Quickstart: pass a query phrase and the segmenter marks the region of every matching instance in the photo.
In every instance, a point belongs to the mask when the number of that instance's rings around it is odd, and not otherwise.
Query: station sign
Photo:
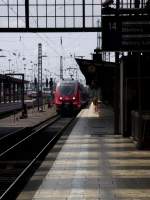
[[[150,51],[150,16],[146,15],[129,15],[115,17],[117,16],[113,15],[111,16],[103,16],[102,19],[102,50],[105,51],[141,51],[139,52],[146,51]]]

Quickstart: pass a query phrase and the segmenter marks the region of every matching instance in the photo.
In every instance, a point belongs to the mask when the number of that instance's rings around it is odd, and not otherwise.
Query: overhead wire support
[[[63,56],[61,54],[60,59],[60,80],[63,80]],[[60,42],[61,48],[63,48],[62,41],[62,37],[60,37]]]
[[[64,57],[60,56],[60,80],[63,80],[63,58]]]
[[[38,97],[38,112],[40,110],[40,103],[42,104],[41,106],[42,106],[42,109],[43,109],[43,102],[40,102],[40,99],[41,99],[41,101],[42,101],[42,44],[41,43],[38,44],[38,87],[37,87],[37,97]]]
[[[97,35],[97,48],[100,49],[101,49],[100,41],[101,39],[100,32],[98,30]],[[97,26],[99,29],[100,25],[100,20],[97,20]]]

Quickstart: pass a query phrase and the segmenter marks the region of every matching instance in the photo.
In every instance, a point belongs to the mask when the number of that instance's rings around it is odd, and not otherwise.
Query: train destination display
[[[103,16],[102,19],[102,28],[103,26],[102,33],[102,49],[105,51],[148,51],[150,48],[150,16],[146,15],[142,15],[134,16],[136,15],[130,16],[117,16],[119,17],[113,16]]]

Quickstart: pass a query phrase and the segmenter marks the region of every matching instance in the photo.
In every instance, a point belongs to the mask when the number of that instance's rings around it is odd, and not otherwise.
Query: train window
[[[73,95],[75,91],[75,85],[71,84],[67,84],[65,85],[61,85],[60,87],[60,91],[61,95]]]

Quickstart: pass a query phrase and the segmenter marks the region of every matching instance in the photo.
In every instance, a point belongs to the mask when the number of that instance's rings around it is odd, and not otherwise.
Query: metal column
[[[38,81],[37,94],[38,100],[37,98],[38,102],[38,110],[42,110],[43,110],[43,106],[42,91],[42,45],[40,42],[38,45]],[[40,108],[41,105],[41,109]]]
[[[114,90],[115,90],[114,93],[115,91],[114,98],[114,134],[119,134],[119,120],[120,122],[119,117],[120,111],[119,106],[120,102],[119,100],[120,94],[119,95],[120,90],[119,92],[120,87],[119,89],[120,79],[120,71],[119,66],[120,68],[119,63],[119,52],[115,52],[115,60],[116,64],[115,71],[115,75]],[[119,16],[118,12],[117,13],[116,11],[117,25],[117,29],[118,33],[120,31],[119,28]],[[116,0],[116,10],[118,11],[118,10],[120,6],[120,1],[118,0]]]
[[[2,81],[0,81],[0,104],[2,100],[2,95],[1,97],[2,91]]]
[[[64,57],[60,56],[60,79],[63,80],[63,58]]]
[[[4,79],[3,84],[3,98],[5,104],[6,102],[6,93],[7,89],[6,85],[6,81]]]
[[[15,82],[13,82],[13,102],[15,102],[16,98],[16,94],[15,91],[16,93],[15,88]]]
[[[9,80],[8,86],[9,96],[8,97],[8,101],[11,102],[11,94],[12,96],[11,91],[11,80]]]

